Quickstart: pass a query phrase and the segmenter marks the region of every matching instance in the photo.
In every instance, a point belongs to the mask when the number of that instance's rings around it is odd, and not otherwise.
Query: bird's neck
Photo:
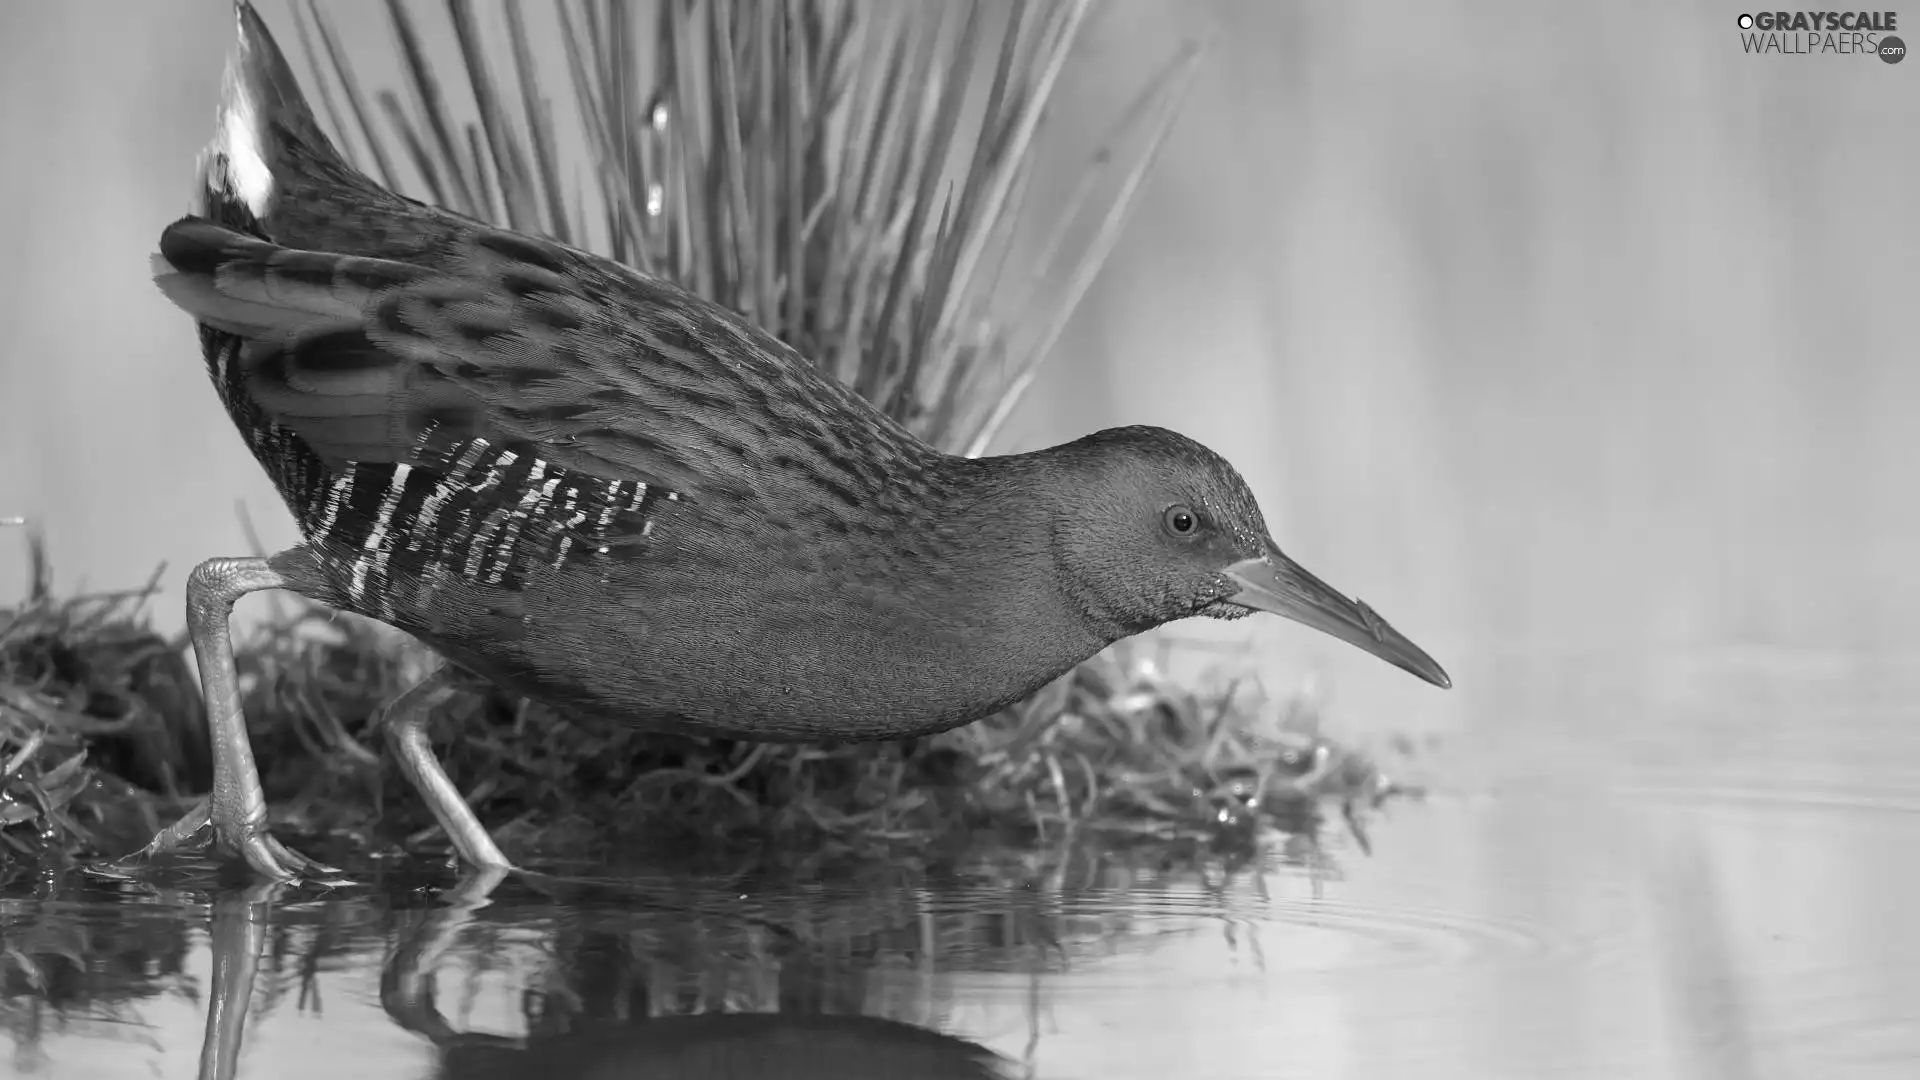
[[[988,680],[1022,696],[1059,676],[1129,632],[1098,617],[1063,564],[1058,532],[1065,509],[1061,501],[1061,463],[1046,450],[1033,453],[973,459],[950,458],[940,464],[943,483],[929,507],[928,531],[939,551],[941,580],[949,619],[967,634],[967,653]]]
[[[889,458],[886,469],[817,543],[794,545],[789,538],[809,520],[797,514],[764,533],[703,529],[712,542],[736,545],[710,554],[728,565],[766,565],[765,551],[786,551],[788,556],[757,576],[739,614],[704,610],[692,621],[709,655],[734,653],[780,668],[768,677],[770,686],[815,687],[823,666],[833,670],[831,698],[801,700],[783,696],[777,709],[808,716],[833,712],[842,738],[873,738],[925,734],[983,718],[1030,695],[1124,634],[1092,618],[1060,562],[1061,476],[1042,454],[972,460],[904,451]],[[697,562],[704,575],[712,557]]]

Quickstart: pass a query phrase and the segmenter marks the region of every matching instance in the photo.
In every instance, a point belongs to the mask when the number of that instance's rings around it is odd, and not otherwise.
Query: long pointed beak
[[[1450,677],[1428,654],[1378,616],[1366,603],[1348,598],[1270,546],[1268,556],[1240,561],[1226,568],[1225,575],[1241,587],[1227,599],[1230,603],[1294,620],[1356,646],[1438,687],[1451,688]]]

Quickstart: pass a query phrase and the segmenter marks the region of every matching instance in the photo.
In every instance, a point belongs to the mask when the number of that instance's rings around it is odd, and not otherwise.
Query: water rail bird
[[[228,623],[236,599],[255,590],[284,589],[406,630],[457,666],[586,720],[756,741],[901,739],[968,724],[1022,699],[1115,641],[1183,617],[1275,613],[1322,630],[1444,688],[1442,667],[1362,603],[1349,599],[1281,553],[1241,475],[1205,445],[1163,428],[1121,426],[1036,452],[968,458],[936,450],[769,333],[722,306],[606,258],[403,198],[350,167],[322,130],[261,18],[243,1],[215,137],[201,159],[192,213],[165,228],[153,266],[158,287],[197,322],[204,362],[229,416],[295,517],[303,542],[268,558],[213,558],[191,571],[186,598],[217,764],[211,797],[148,845],[158,852],[211,831],[218,850],[275,879],[320,869],[273,838],[242,712]],[[424,717],[455,688],[446,665],[392,704],[384,722],[392,750],[465,861],[484,867],[507,863],[430,750]]]

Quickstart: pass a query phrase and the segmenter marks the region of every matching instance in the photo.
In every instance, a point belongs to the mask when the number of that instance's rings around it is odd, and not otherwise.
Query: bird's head
[[[1261,610],[1299,622],[1356,646],[1439,687],[1450,687],[1450,678],[1431,657],[1359,601],[1349,599],[1286,556],[1269,535],[1260,507],[1237,471],[1219,455],[1193,440],[1159,427],[1128,427],[1105,430],[1048,451],[1060,464],[1053,535],[1055,556],[1069,582],[1069,590],[1091,619],[1128,635],[1195,614],[1232,620]]]

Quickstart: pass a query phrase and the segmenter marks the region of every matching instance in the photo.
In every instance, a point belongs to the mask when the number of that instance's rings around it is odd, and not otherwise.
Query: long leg
[[[273,880],[290,880],[305,874],[338,873],[282,846],[266,829],[266,801],[246,729],[228,619],[238,598],[252,592],[287,587],[287,581],[262,558],[223,558],[204,561],[191,572],[187,584],[187,623],[196,654],[208,715],[214,762],[213,792],[208,800],[156,836],[145,851],[151,854],[182,846],[210,824],[218,851],[240,855],[256,873]]]
[[[510,865],[434,755],[427,734],[427,720],[432,710],[456,692],[457,684],[452,668],[443,664],[387,706],[384,725],[391,749],[413,787],[417,790],[452,843],[460,858],[470,866],[483,869],[508,869]]]

